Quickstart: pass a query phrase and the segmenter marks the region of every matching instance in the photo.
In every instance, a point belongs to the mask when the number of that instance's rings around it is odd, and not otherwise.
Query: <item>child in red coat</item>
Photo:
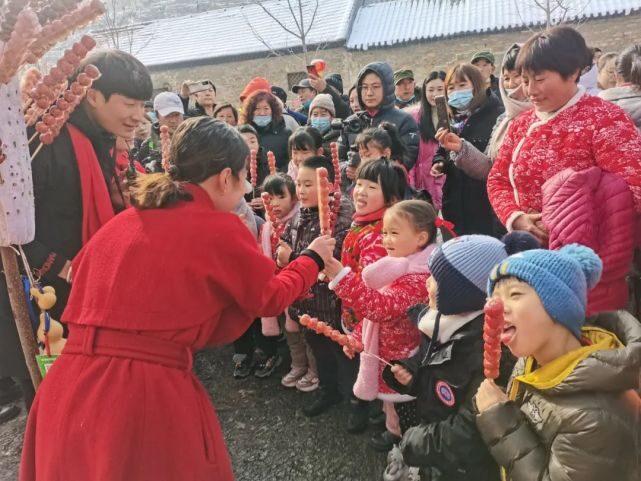
[[[415,353],[420,342],[420,334],[417,328],[408,318],[407,311],[410,307],[425,302],[428,296],[426,283],[429,273],[427,260],[435,247],[437,215],[432,206],[425,201],[411,200],[397,203],[386,211],[383,221],[383,243],[388,255],[365,267],[360,276],[347,267],[331,262],[325,270],[332,279],[330,287],[344,300],[356,307],[367,315],[355,328],[352,335],[363,343],[359,372],[353,393],[360,399],[368,400],[383,399],[387,431],[371,440],[372,447],[382,450],[389,450],[395,441],[400,440],[401,428],[395,405],[414,401],[413,397],[395,392],[383,382],[381,375],[385,364],[378,359],[393,359],[409,357]],[[412,410],[403,408],[406,428],[413,422]],[[346,347],[345,354],[350,358],[354,356],[354,352]]]
[[[382,158],[362,165],[358,172],[353,192],[353,197],[355,212],[352,225],[344,241],[341,256],[342,265],[350,268],[358,276],[364,268],[387,254],[382,244],[382,234],[383,216],[387,208],[402,199],[406,188],[406,177],[400,167],[389,161]],[[344,328],[351,331],[364,317],[350,302],[343,302],[342,324]]]

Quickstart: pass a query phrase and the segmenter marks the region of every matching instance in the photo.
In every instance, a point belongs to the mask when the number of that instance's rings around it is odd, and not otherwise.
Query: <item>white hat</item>
[[[156,112],[163,116],[163,117],[177,112],[184,115],[184,109],[182,101],[176,93],[170,92],[160,92],[154,99],[153,107]]]

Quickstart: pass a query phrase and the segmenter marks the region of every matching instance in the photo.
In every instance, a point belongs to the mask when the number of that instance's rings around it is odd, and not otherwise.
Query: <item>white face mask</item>
[[[515,88],[511,89],[505,89],[508,97],[510,98],[514,98],[514,94],[520,89],[518,88]]]

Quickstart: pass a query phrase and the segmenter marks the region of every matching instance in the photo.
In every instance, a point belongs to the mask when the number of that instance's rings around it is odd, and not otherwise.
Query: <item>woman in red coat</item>
[[[26,427],[20,481],[206,481],[233,481],[231,465],[217,418],[205,391],[192,372],[192,352],[209,345],[229,343],[241,335],[256,317],[277,315],[314,284],[326,258],[331,257],[334,241],[326,237],[316,239],[302,255],[275,276],[275,263],[260,253],[255,241],[239,218],[230,212],[245,194],[245,161],[249,152],[240,134],[222,122],[204,117],[187,120],[174,134],[170,156],[173,163],[168,172],[144,177],[132,199],[138,208],[125,211],[103,227],[73,261],[74,285],[63,319],[70,326],[66,349],[50,370],[38,392]]]

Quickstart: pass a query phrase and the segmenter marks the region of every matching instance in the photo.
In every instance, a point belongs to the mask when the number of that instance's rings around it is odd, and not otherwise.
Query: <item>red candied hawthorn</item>
[[[92,84],[92,80],[91,79],[87,74],[83,72],[78,75],[77,80],[80,85],[84,87],[88,87]]]
[[[92,64],[87,64],[89,65],[86,65],[83,71],[84,73],[94,80],[98,79],[101,75],[100,71],[99,70],[96,66]]]
[[[89,50],[93,49],[96,45],[96,41],[91,37],[87,35],[83,35],[81,39],[80,38],[80,43],[88,50]]]

